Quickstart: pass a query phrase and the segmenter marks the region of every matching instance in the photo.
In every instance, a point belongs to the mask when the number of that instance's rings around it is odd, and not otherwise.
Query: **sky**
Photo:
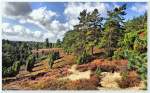
[[[5,2],[3,5],[2,25],[2,39],[6,39],[14,41],[36,41],[41,42],[45,41],[46,38],[48,38],[50,42],[56,42],[58,38],[59,39],[62,40],[66,32],[72,29],[74,25],[78,24],[79,20],[78,19],[79,13],[84,9],[86,9],[88,13],[92,11],[96,8],[102,16],[106,16],[107,10],[111,10],[115,7],[118,7],[126,3],[121,2],[123,3],[117,3],[109,2],[111,3],[89,2],[87,3],[79,2],[34,2]],[[137,3],[131,2],[126,2],[127,6],[126,13],[128,14],[124,16],[126,20],[129,20],[135,17],[142,15],[146,12],[148,8],[148,4],[143,2],[135,2]]]

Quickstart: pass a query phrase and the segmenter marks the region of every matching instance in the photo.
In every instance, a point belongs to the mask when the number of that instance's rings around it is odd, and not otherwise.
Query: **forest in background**
[[[9,77],[16,76],[19,72],[21,65],[25,65],[27,71],[31,72],[33,67],[36,62],[39,62],[44,59],[49,59],[48,64],[49,62],[49,67],[52,69],[55,60],[59,59],[59,52],[55,51],[51,52],[47,55],[39,55],[38,52],[34,55],[33,56],[32,50],[36,50],[44,48],[62,48],[68,56],[69,55],[74,55],[76,64],[80,65],[84,64],[88,64],[92,60],[100,58],[103,59],[112,60],[127,60],[128,62],[127,66],[128,71],[136,71],[139,75],[141,80],[145,81],[145,85],[146,84],[147,76],[147,13],[144,14],[138,17],[134,18],[130,20],[126,20],[124,16],[127,15],[125,9],[126,11],[126,3],[122,6],[117,8],[112,9],[114,10],[107,11],[107,15],[106,17],[102,17],[98,11],[98,9],[95,9],[95,10],[91,12],[87,12],[87,10],[83,10],[80,14],[78,18],[79,20],[79,24],[75,25],[73,30],[68,31],[65,35],[62,41],[58,40],[57,41],[56,43],[49,43],[48,39],[45,40],[45,42],[36,42],[30,41],[32,42],[16,41],[2,40],[2,74],[3,78],[5,77]],[[94,48],[101,49],[104,51],[95,54],[94,52]],[[98,73],[103,72],[103,68],[97,66],[96,71]],[[123,77],[126,77],[127,71],[122,75],[126,75]],[[123,81],[129,82],[131,82],[126,80]],[[109,67],[105,67],[108,68],[109,70]],[[121,61],[120,62],[121,65]]]

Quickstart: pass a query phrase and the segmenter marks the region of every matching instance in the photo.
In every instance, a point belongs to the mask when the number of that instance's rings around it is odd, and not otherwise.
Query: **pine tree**
[[[45,48],[49,48],[49,41],[47,37],[45,40]]]
[[[104,35],[102,43],[105,49],[106,54],[109,58],[110,57],[112,56],[114,51],[118,46],[118,42],[121,37],[122,37],[124,28],[124,17],[122,16],[126,15],[125,11],[126,7],[126,4],[124,4],[124,5],[118,8],[115,8],[115,9],[111,11],[107,11],[108,18],[107,19],[104,28],[105,26],[105,29],[103,35]]]
[[[102,20],[103,22],[103,17],[100,17],[100,15],[97,9],[94,9],[93,13],[92,11],[91,13],[88,17],[89,22],[89,26],[88,30],[86,34],[86,39],[87,37],[86,41],[87,39],[88,46],[91,50],[91,54],[93,55],[93,50],[94,46],[96,46],[98,44],[99,40],[100,36],[101,38],[101,33],[103,29],[102,25],[103,27]]]

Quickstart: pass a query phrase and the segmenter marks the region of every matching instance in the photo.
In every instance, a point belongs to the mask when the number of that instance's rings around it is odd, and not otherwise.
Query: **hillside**
[[[113,89],[124,89],[143,90],[147,89],[147,40],[147,13],[134,18],[130,20],[125,20],[126,10],[126,4],[119,7],[115,7],[114,9],[107,11],[107,16],[101,16],[98,9],[94,9],[94,10],[90,12],[86,10],[81,11],[78,18],[79,22],[78,24],[74,25],[73,29],[66,32],[62,41],[58,39],[56,43],[50,43],[48,38],[45,39],[45,42],[26,42],[20,41],[20,42],[5,40],[2,41],[3,45],[2,46],[2,66],[3,90],[11,89],[15,89],[19,90],[23,89],[27,90],[31,89],[36,90],[36,89],[55,90],[90,90]]]

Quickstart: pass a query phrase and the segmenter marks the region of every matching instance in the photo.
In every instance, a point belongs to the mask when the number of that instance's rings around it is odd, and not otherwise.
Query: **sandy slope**
[[[73,80],[86,79],[90,79],[91,71],[89,70],[84,72],[80,72],[77,70],[76,69],[77,65],[72,65],[72,66],[69,70],[72,74],[61,79],[68,79]]]

